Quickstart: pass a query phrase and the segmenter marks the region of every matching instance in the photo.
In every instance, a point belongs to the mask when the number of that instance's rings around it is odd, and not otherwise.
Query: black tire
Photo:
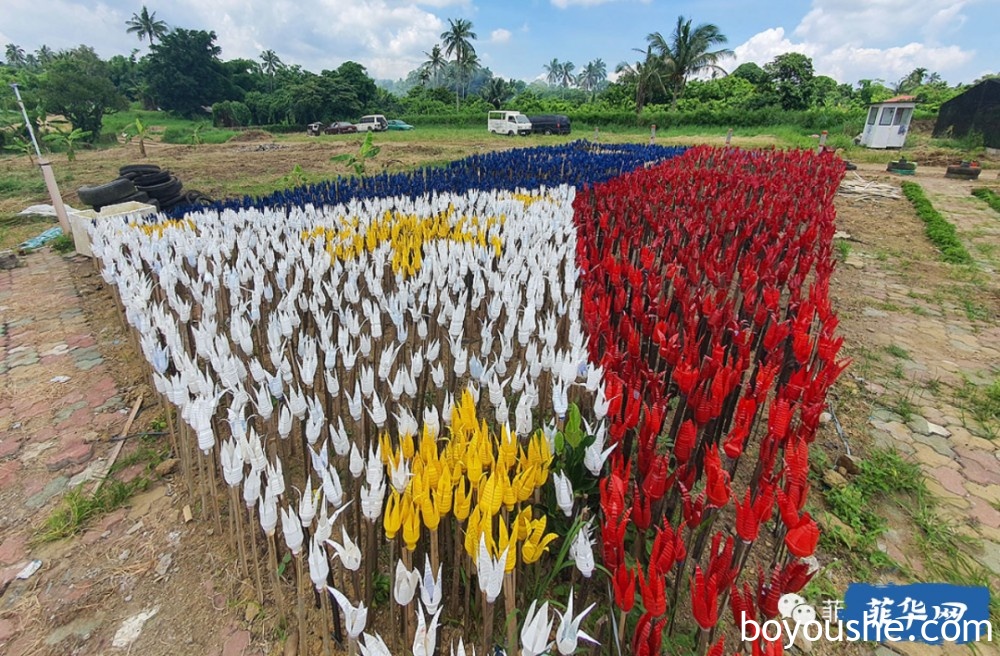
[[[513,130],[509,130],[507,134],[509,137],[513,137],[515,133],[514,132]]]
[[[136,193],[126,196],[122,198],[117,201],[119,203],[123,203],[133,201],[145,203],[149,200],[149,196],[145,192],[137,191]]]
[[[102,185],[80,187],[77,191],[78,196],[83,203],[96,207],[100,207],[116,203],[126,196],[136,193],[137,189],[130,179],[124,178],[118,178],[110,182]]]
[[[162,170],[155,172],[146,174],[142,174],[135,178],[134,182],[138,188],[148,187],[169,181],[171,174],[169,170]]]
[[[158,198],[161,211],[169,211],[181,204],[185,204],[185,197],[179,193],[167,198],[159,199]]]
[[[153,173],[161,170],[159,166],[155,164],[131,164],[120,167],[119,172],[123,176],[132,173],[141,174],[139,175]]]
[[[175,176],[171,176],[167,181],[159,184],[147,186],[140,186],[139,190],[144,191],[151,196],[162,200],[179,194],[182,187],[181,181]]]

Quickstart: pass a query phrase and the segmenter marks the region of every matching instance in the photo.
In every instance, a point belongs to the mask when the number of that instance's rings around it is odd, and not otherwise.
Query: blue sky
[[[969,82],[985,73],[1000,71],[1000,57],[993,45],[1000,20],[1000,2],[993,0],[710,0],[671,2],[655,0],[436,0],[171,0],[144,3],[170,26],[216,31],[224,58],[257,58],[262,50],[274,49],[284,61],[317,72],[351,59],[364,64],[375,78],[399,78],[420,64],[446,27],[448,18],[469,18],[479,39],[474,44],[481,59],[496,75],[531,80],[544,75],[543,65],[555,57],[581,68],[591,59],[602,58],[611,72],[620,61],[636,61],[650,31],[669,33],[679,16],[718,25],[736,54],[727,69],[748,60],[763,64],[782,52],[799,51],[812,57],[816,72],[849,83],[864,78],[878,78],[892,83],[917,66],[938,72],[950,83]],[[105,57],[147,47],[125,31],[125,21],[144,6],[141,0],[0,0],[0,47],[12,42],[31,52],[43,44],[60,49],[89,44]]]

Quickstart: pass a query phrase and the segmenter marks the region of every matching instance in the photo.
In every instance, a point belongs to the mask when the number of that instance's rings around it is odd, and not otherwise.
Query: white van
[[[522,113],[515,111],[490,111],[488,114],[488,131],[493,134],[504,134],[510,136],[517,135],[526,135],[532,133],[532,125],[528,118]]]
[[[387,120],[384,115],[367,115],[362,117],[358,123],[355,126],[358,132],[371,131],[383,131],[387,129]]]

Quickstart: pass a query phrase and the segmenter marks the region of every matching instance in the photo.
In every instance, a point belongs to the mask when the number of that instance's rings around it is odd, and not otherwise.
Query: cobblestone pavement
[[[156,606],[162,609],[146,623],[142,653],[248,653],[249,634],[233,623],[226,597],[183,581],[184,568],[198,575],[199,559],[210,557],[183,543],[204,541],[205,526],[182,524],[169,484],[160,484],[130,500],[128,506],[99,519],[80,536],[45,545],[35,540],[47,517],[67,492],[81,485],[88,492],[105,473],[114,443],[107,439],[123,429],[132,400],[116,387],[116,382],[95,338],[102,327],[89,325],[74,273],[84,270],[92,281],[98,276],[46,248],[25,258],[26,266],[0,273],[0,654],[101,654],[107,651],[120,624],[129,617]],[[23,581],[16,576],[36,559],[42,567]],[[187,635],[185,629],[200,618],[202,628]]]
[[[853,212],[838,204],[838,228],[852,234],[848,252],[833,281],[834,300],[854,363],[847,373],[874,402],[863,427],[876,447],[895,449],[921,467],[928,489],[939,501],[938,516],[974,542],[969,551],[972,560],[992,574],[991,590],[995,595],[1000,578],[1000,446],[995,419],[981,424],[967,395],[981,394],[1000,377],[1000,327],[997,323],[997,272],[1000,268],[995,246],[1000,235],[1000,217],[970,194],[973,184],[944,178],[937,170],[915,178],[940,213],[956,226],[959,238],[977,262],[973,270],[942,263],[924,236],[922,227],[907,201],[860,201]],[[889,508],[891,528],[878,540],[880,549],[921,576],[924,557],[902,512]],[[901,653],[908,655],[970,653],[966,647],[895,643],[878,648],[879,656]],[[868,169],[863,177],[898,184],[898,180]],[[978,644],[979,653],[997,653],[996,642]]]

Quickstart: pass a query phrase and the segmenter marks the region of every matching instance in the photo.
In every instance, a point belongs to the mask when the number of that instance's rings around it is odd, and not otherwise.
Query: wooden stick
[[[135,401],[131,412],[121,432],[118,437],[118,442],[112,450],[108,460],[107,469],[104,476],[98,479],[95,484],[92,492],[96,494],[109,474],[111,469],[119,456],[125,442],[125,439],[142,404],[143,398],[141,395]]]

